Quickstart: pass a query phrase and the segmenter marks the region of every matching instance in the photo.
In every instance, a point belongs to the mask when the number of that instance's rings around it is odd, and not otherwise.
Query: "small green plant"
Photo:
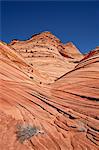
[[[44,133],[41,131],[40,130],[40,129],[34,126],[28,125],[19,125],[18,124],[17,129],[16,135],[17,133],[17,139],[22,143],[26,140],[31,138],[31,137],[40,133]]]

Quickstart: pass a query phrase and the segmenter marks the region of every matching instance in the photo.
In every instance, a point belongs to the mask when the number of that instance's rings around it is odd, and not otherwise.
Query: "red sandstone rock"
[[[72,59],[74,59],[74,60],[79,62],[79,60],[80,60],[84,57],[83,54],[80,53],[80,52],[72,42],[68,42],[70,43],[66,43],[65,46],[65,50]]]
[[[59,45],[60,43],[53,35],[48,32],[33,36],[30,40],[26,41],[14,41],[8,46],[0,42],[0,63],[1,61],[0,70],[0,81],[1,85],[0,92],[0,148],[3,150],[55,150],[86,150],[84,149],[93,150],[99,150],[99,100],[99,51],[98,47],[92,52],[87,55],[75,66],[73,61],[70,69],[67,69],[70,60],[70,52],[63,56],[60,52],[59,48],[54,47],[51,53],[47,48],[44,49],[36,48],[37,52],[34,57],[35,61],[31,57],[30,61],[26,58],[29,52],[22,52],[22,46],[24,51],[26,47],[30,51],[33,40],[33,38],[35,43],[41,38],[45,40],[45,36],[50,35],[52,42],[48,39],[47,46],[53,44]],[[48,52],[48,57],[43,64],[48,63],[48,68],[52,71],[47,73],[47,69],[40,67],[39,63],[35,64],[38,61],[41,65],[42,59],[39,59],[38,55],[43,56],[43,52],[45,57]],[[52,72],[54,75],[54,79],[51,75],[51,79],[54,83],[48,85],[47,83],[52,83],[49,79]],[[52,63],[51,60],[50,55],[55,55]],[[44,79],[42,76],[42,72],[48,76]],[[59,60],[60,67],[55,66]],[[71,54],[73,58],[74,51],[72,50]],[[33,70],[33,72],[28,72],[28,69]],[[65,68],[64,71],[61,69],[61,66]],[[30,64],[33,60],[33,66]],[[60,69],[60,74],[57,73]],[[32,50],[34,53],[34,48]],[[44,84],[39,84],[41,82]],[[62,74],[65,71],[64,75]],[[44,46],[44,42],[42,45]],[[49,62],[47,62],[48,58]],[[61,63],[63,59],[63,63]]]
[[[10,47],[12,47],[23,56],[28,63],[41,72],[42,76],[48,80],[47,83],[51,83],[53,82],[59,77],[65,73],[71,70],[75,67],[76,63],[75,65],[74,61],[78,61],[78,54],[77,56],[75,55],[76,51],[80,55],[79,59],[80,61],[83,57],[83,55],[79,52],[75,46],[68,45],[68,51],[65,44],[64,46],[59,39],[49,32],[44,32],[37,35],[35,35],[30,39],[26,41],[21,41],[15,40],[10,43]],[[70,51],[74,51],[74,53],[70,54]]]

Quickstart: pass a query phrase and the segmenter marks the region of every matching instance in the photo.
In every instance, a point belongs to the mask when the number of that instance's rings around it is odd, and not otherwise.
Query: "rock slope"
[[[77,61],[78,61],[78,59],[76,55],[73,53],[79,53],[80,55],[79,59],[81,60],[83,57],[83,55],[79,52],[78,52],[77,48],[72,44],[73,45],[72,47],[72,49],[70,44],[70,47],[68,44],[68,48],[67,50],[66,45],[62,44],[62,42],[51,33],[49,32],[45,32],[32,36],[32,38],[26,41],[22,41],[14,40],[8,45],[11,47],[12,47],[24,57],[27,62],[42,73],[42,76],[48,80],[48,83],[51,83],[55,81],[55,79],[56,79],[65,73],[73,69],[76,64],[75,62],[74,64],[74,60]],[[72,55],[68,50],[69,48],[73,50]],[[76,58],[73,58],[74,57]]]
[[[1,84],[0,93],[0,148],[3,150],[67,150],[98,150],[99,148],[99,49],[98,47],[94,50],[90,52],[78,63],[76,62],[77,65],[71,70],[65,72],[65,74],[61,73],[61,76],[54,77],[53,83],[47,82],[51,84],[46,84],[46,78],[45,81],[42,77],[42,73],[41,68],[30,65],[29,62],[18,49],[14,49],[10,46],[6,45],[1,42],[0,45],[0,86]],[[63,56],[57,48],[56,50],[58,58],[62,57],[65,62],[75,59],[71,59],[69,54]],[[28,73],[28,69],[32,69],[33,72]],[[22,47],[22,42],[17,41],[19,46],[20,42]],[[50,75],[46,70],[45,72],[48,76]],[[31,74],[34,78],[30,78]],[[40,84],[41,80],[44,84]],[[48,66],[51,64],[49,62]],[[53,70],[57,72],[57,70]],[[23,46],[24,48],[24,41]],[[40,54],[40,48],[39,51]]]

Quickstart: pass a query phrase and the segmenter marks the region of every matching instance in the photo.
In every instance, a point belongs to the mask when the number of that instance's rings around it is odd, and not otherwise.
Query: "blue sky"
[[[37,1],[7,1],[2,1],[1,4],[1,40],[2,40],[8,43],[13,39],[25,40],[31,37],[33,34],[38,33],[44,31],[49,31],[56,35],[60,40],[64,43],[71,41],[79,48],[82,53],[85,53],[99,45],[99,2],[97,1],[67,1]]]

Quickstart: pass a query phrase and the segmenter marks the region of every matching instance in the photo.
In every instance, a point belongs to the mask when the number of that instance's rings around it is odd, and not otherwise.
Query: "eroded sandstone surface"
[[[10,44],[6,44],[2,42],[0,42],[0,109],[0,149],[5,150],[99,150],[99,47],[91,51],[87,54],[85,56],[79,52],[79,50],[71,43],[64,44],[52,34],[49,32],[45,32],[32,36],[30,40],[23,41],[13,40]]]
[[[56,79],[65,73],[73,69],[77,63],[75,62],[80,60],[84,57],[83,56],[73,44],[71,44],[64,45],[60,40],[51,33],[49,32],[44,32],[33,36],[28,40],[26,41],[22,41],[14,40],[8,45],[11,47],[21,54],[27,62],[31,65],[36,69],[40,71],[43,77],[46,78],[46,83],[51,83],[55,81],[55,79]],[[69,50],[68,50],[70,47],[71,51],[71,54]],[[67,45],[68,45],[68,49],[67,46]],[[79,59],[78,57],[79,55]]]

